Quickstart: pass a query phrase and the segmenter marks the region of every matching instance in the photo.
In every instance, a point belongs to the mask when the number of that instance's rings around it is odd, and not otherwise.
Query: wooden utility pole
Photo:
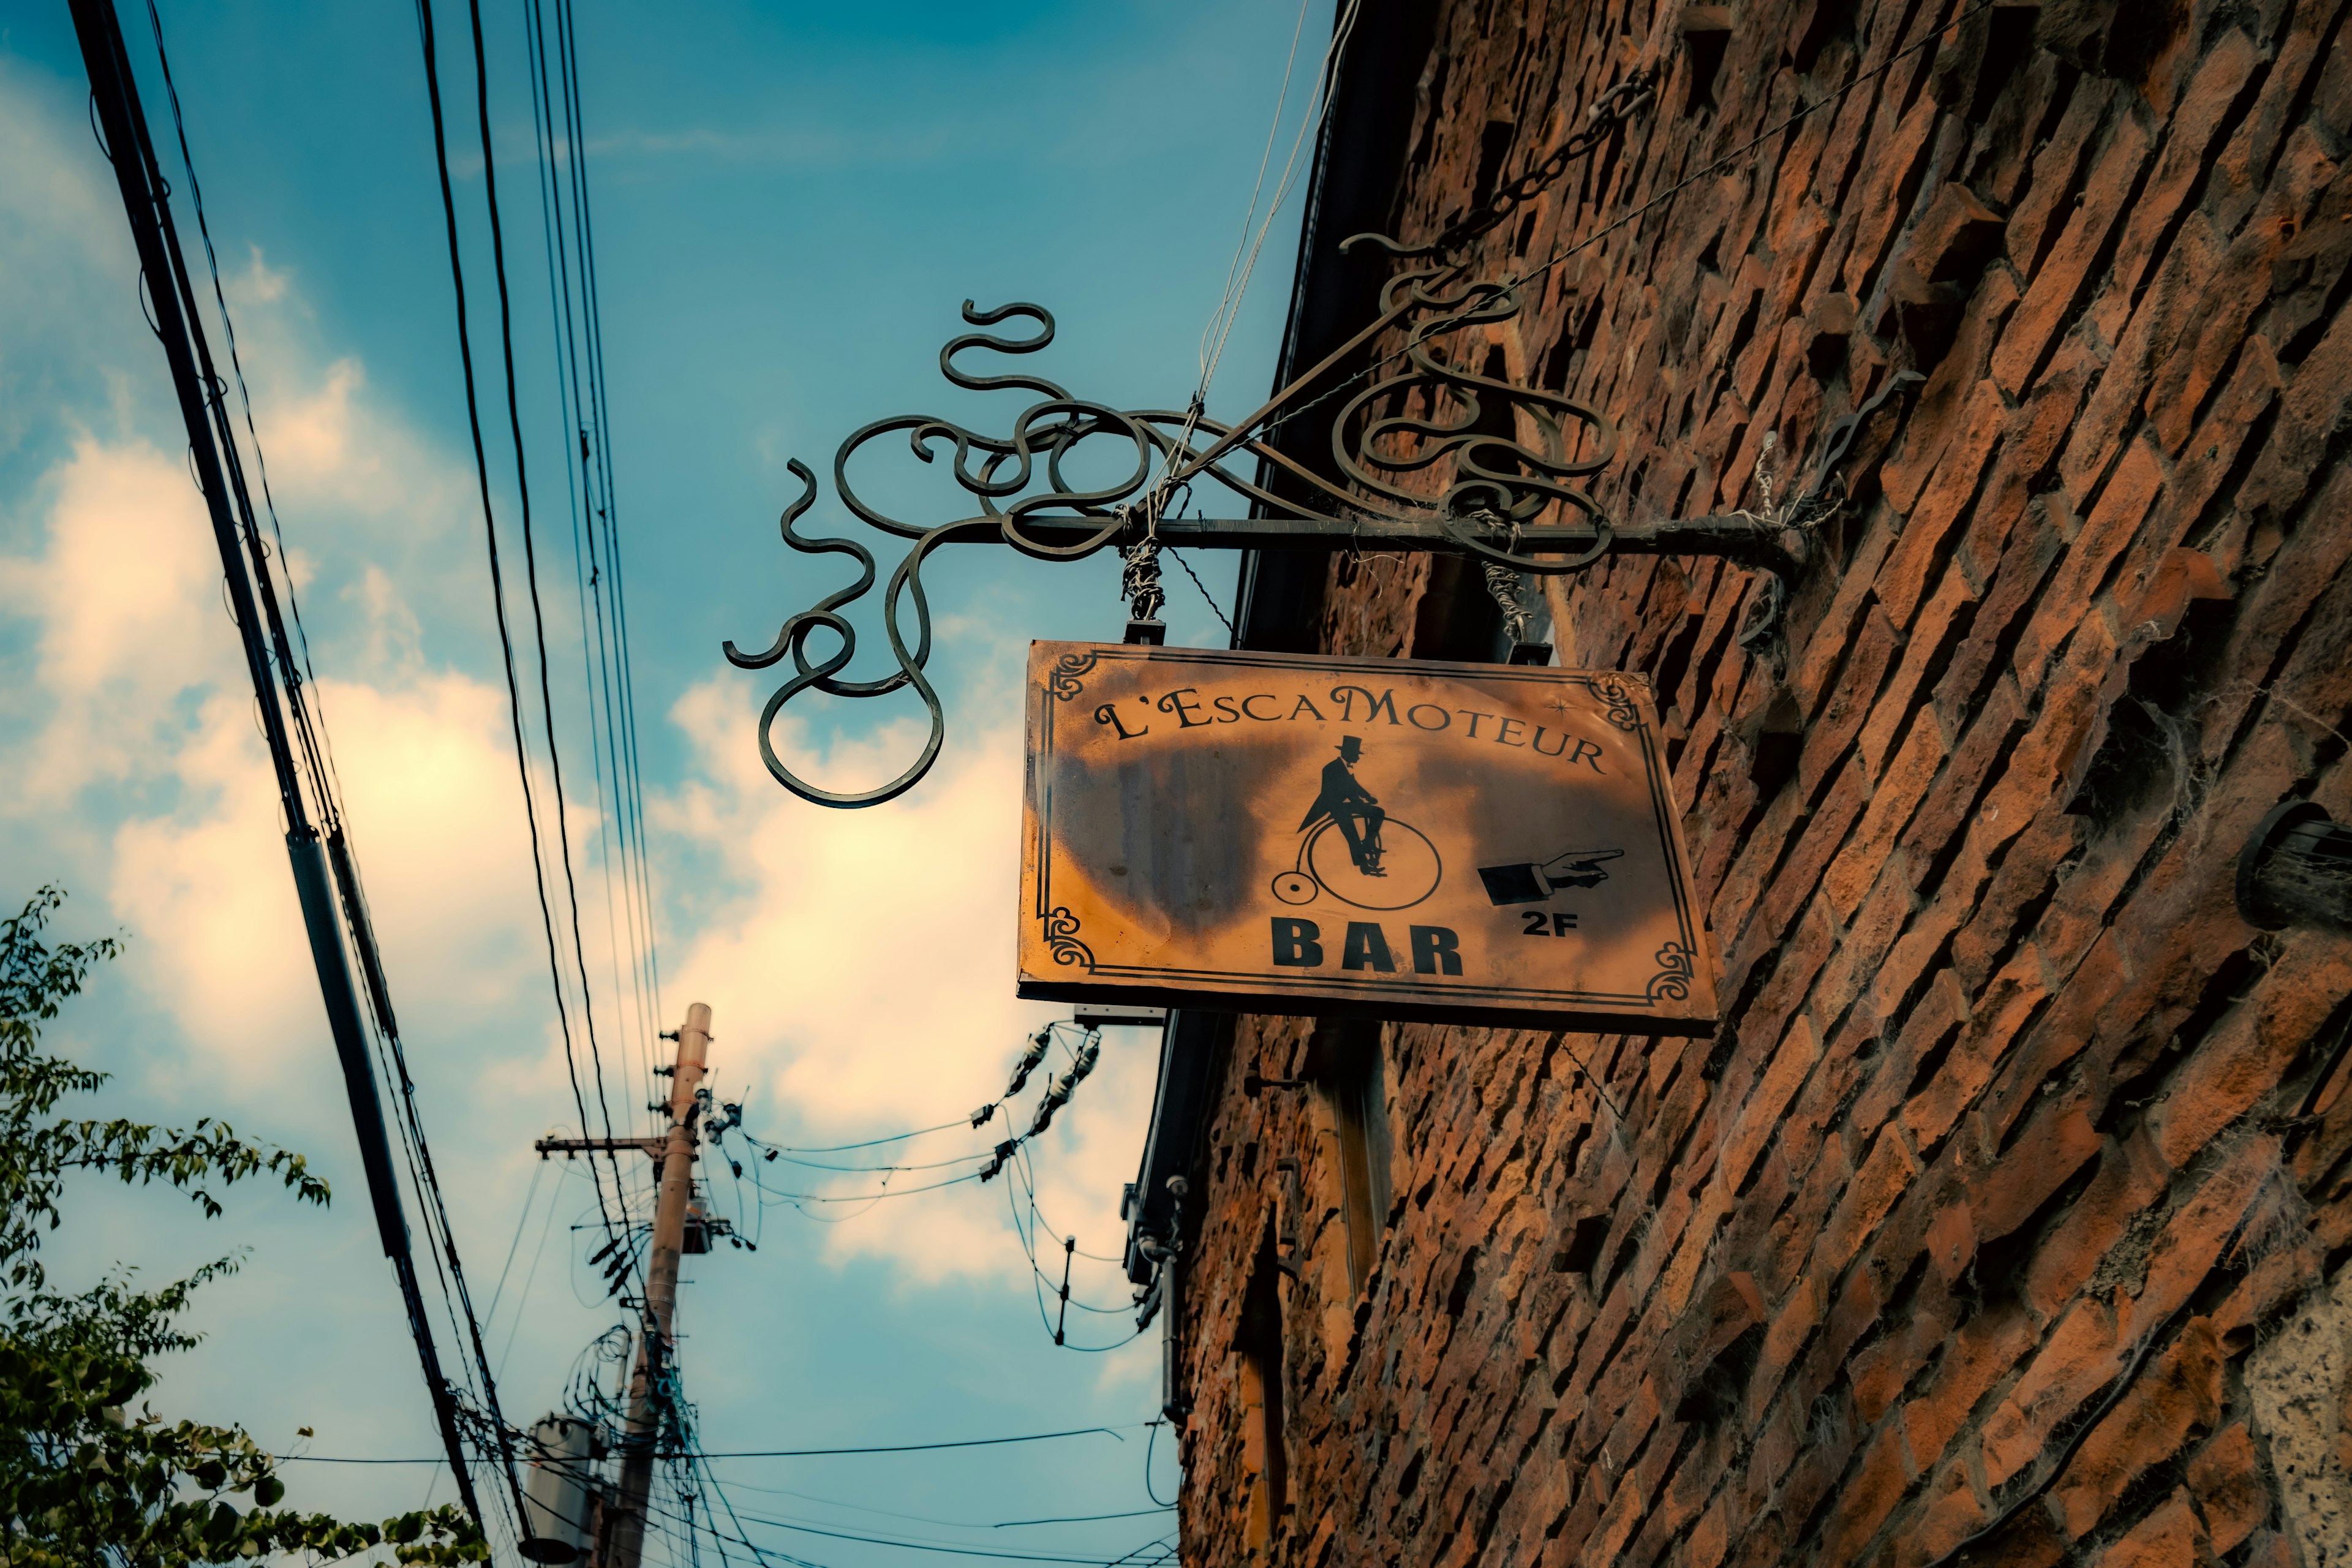
[[[646,1268],[646,1287],[632,1380],[617,1496],[605,1514],[605,1536],[594,1556],[596,1568],[639,1568],[666,1384],[674,1358],[674,1310],[691,1196],[699,1106],[696,1091],[704,1075],[711,1015],[709,1005],[695,1002],[674,1037],[677,1048],[668,1104],[669,1124],[666,1137],[652,1139],[541,1139],[533,1145],[542,1154],[638,1150],[653,1155],[658,1189],[652,1240]]]

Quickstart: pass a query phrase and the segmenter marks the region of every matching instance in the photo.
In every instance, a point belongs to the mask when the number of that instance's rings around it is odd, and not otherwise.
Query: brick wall
[[[2349,466],[2352,51],[2336,47],[2347,0],[2055,1],[1977,12],[1926,49],[1543,278],[1522,325],[1496,333],[1513,374],[1575,391],[1621,422],[1625,447],[1594,492],[1636,521],[1760,506],[1759,457],[1800,483],[1829,426],[1907,368],[1927,378],[1858,444],[1847,507],[1777,642],[1738,641],[1759,577],[1717,562],[1616,560],[1552,589],[1560,663],[1646,672],[1656,683],[1727,999],[1720,1035],[1691,1042],[1384,1026],[1389,1210],[1368,1279],[1351,1285],[1338,1122],[1328,1094],[1240,1088],[1244,1069],[1313,1074],[1334,1037],[1303,1020],[1242,1019],[1202,1140],[1184,1310],[1183,1554],[1195,1563],[2036,1563],[2316,1564],[2346,1551],[2352,1314],[2320,1286],[2352,1250],[2352,1096],[2344,1092],[2352,939],[2250,929],[2232,905],[2234,858],[2266,810],[2303,795],[2352,818],[2352,469]],[[1664,75],[1658,103],[1486,247],[1494,270],[1549,256],[1962,14],[1959,0],[1738,0],[1727,6],[1442,4],[1393,228],[1425,236],[1466,205],[1484,151],[1507,137],[1507,173],[1541,155],[1601,89],[1644,62]],[[1432,618],[1429,562],[1334,563],[1320,610],[1323,647],[1411,656]],[[1266,1510],[1263,1416],[1276,1375],[1286,1508]],[[1278,1366],[1250,1365],[1268,1300],[1279,1304]]]

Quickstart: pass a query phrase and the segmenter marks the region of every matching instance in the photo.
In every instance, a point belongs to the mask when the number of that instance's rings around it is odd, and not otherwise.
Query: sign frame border
[[[1720,997],[1714,1018],[1675,1018],[1636,1009],[1645,1001],[1685,999],[1703,963],[1711,993],[1714,965],[1689,883],[1690,862],[1658,738],[1654,695],[1647,678],[1625,673],[1475,663],[1108,644],[1079,644],[1057,658],[1043,683],[1024,682],[1027,751],[1024,782],[1023,912],[1056,963],[1110,978],[1081,981],[1034,976],[1023,971],[1023,943],[1016,944],[1016,994],[1022,1000],[1125,1002],[1295,1016],[1356,1016],[1396,1020],[1691,1037],[1712,1036],[1720,1026]],[[1400,1002],[1375,983],[1326,977],[1291,981],[1252,973],[1097,966],[1076,916],[1051,899],[1052,778],[1050,762],[1055,717],[1085,691],[1085,678],[1102,663],[1172,663],[1181,659],[1297,672],[1308,668],[1351,674],[1395,673],[1403,663],[1415,674],[1460,675],[1487,681],[1582,684],[1599,700],[1610,722],[1636,740],[1672,892],[1677,935],[1659,949],[1645,993],[1572,991],[1537,993],[1517,987],[1445,987],[1463,1002]],[[1545,1010],[1517,1006],[1500,998],[1532,995],[1580,1005]],[[1356,987],[1360,996],[1331,995]]]

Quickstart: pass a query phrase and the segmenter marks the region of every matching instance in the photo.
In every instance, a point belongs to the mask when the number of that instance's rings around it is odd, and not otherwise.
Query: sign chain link
[[[1453,223],[1428,248],[1438,255],[1453,252],[1501,224],[1521,206],[1561,178],[1570,164],[1588,154],[1649,102],[1654,92],[1654,79],[1647,69],[1638,69],[1601,94],[1586,110],[1585,122],[1519,177],[1499,186],[1482,206]]]

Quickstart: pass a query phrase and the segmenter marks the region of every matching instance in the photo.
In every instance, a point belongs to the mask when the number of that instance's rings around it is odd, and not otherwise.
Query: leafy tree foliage
[[[206,1118],[187,1130],[58,1116],[66,1096],[96,1092],[107,1077],[40,1051],[39,1027],[79,991],[93,964],[120,952],[116,940],[48,945],[42,933],[63,895],[45,887],[15,917],[0,921],[0,1279],[6,1281],[5,1326],[0,1329],[0,1563],[8,1568],[173,1568],[289,1554],[322,1563],[377,1551],[400,1563],[446,1566],[488,1559],[473,1522],[454,1507],[415,1512],[381,1523],[351,1523],[278,1507],[286,1493],[270,1454],[237,1427],[168,1421],[137,1402],[157,1381],[150,1361],[199,1342],[176,1325],[194,1290],[237,1267],[227,1258],[157,1290],[140,1290],[128,1268],[76,1295],[51,1293],[37,1254],[42,1236],[62,1223],[58,1205],[68,1173],[82,1170],[182,1189],[210,1217],[223,1211],[215,1191],[253,1178],[275,1179],[306,1203],[326,1204],[330,1190],[297,1153],[242,1139],[226,1124]]]

